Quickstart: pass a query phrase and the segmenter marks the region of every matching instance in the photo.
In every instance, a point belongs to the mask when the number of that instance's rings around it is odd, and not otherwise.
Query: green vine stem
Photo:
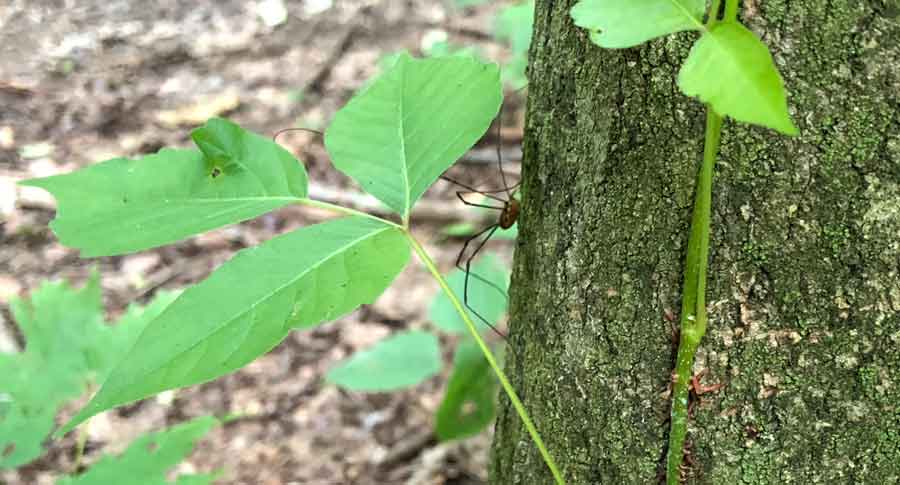
[[[407,230],[406,235],[412,247],[446,294],[457,311],[480,348],[493,371],[496,375],[520,418],[539,451],[557,484],[564,485],[565,482],[554,461],[547,449],[540,435],[511,384],[497,362],[491,351],[480,335],[477,329],[455,294],[441,274],[433,261],[421,245]]]
[[[719,146],[722,123],[722,118],[708,106],[707,113],[704,156],[697,183],[696,194],[686,261],[682,304],[679,347],[677,355],[672,396],[671,420],[666,473],[668,485],[677,485],[680,481],[680,468],[683,458],[683,446],[687,430],[688,414],[689,383],[691,379],[694,356],[707,327],[707,319],[705,299],[706,279],[709,248],[712,181]]]
[[[301,199],[296,202],[304,205],[315,207],[346,215],[366,217],[390,225],[403,231],[413,249],[439,284],[466,325],[498,379],[529,434],[534,442],[557,484],[562,485],[566,483],[555,462],[546,447],[537,429],[511,384],[487,345],[480,335],[476,327],[456,295],[441,274],[433,261],[421,245],[412,235],[406,225],[400,225],[391,221],[369,214],[345,207],[311,199]]]

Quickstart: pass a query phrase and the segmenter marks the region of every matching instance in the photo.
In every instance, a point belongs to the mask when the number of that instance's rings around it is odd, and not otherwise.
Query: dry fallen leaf
[[[239,96],[233,90],[219,94],[210,96],[205,96],[192,105],[173,110],[167,110],[159,111],[156,116],[157,120],[163,124],[171,128],[188,125],[198,125],[204,123],[210,118],[228,113],[238,108],[240,104]]]

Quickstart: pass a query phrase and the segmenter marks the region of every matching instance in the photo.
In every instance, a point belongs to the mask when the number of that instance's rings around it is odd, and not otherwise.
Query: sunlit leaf
[[[703,29],[702,21],[706,4],[706,0],[580,0],[571,10],[570,14],[576,25],[590,31],[590,38],[597,45],[607,48],[623,48],[635,46],[654,38],[681,31]]]
[[[508,272],[494,255],[488,253],[481,257],[472,265],[469,277],[468,288],[468,305],[489,322],[494,325],[505,313],[507,306],[507,298],[505,293],[508,285]],[[433,323],[446,332],[455,333],[467,333],[467,327],[450,301],[444,293],[440,292],[436,296],[431,305],[429,316]],[[453,291],[458,295],[460,299],[465,299],[465,272],[456,268],[447,278],[448,283]],[[474,314],[470,308],[466,308],[473,322],[482,328],[486,328],[479,318]]]
[[[213,119],[193,132],[192,136],[200,149],[164,149],[155,154],[135,159],[117,158],[67,174],[26,181],[21,183],[43,188],[53,194],[58,202],[57,217],[50,225],[63,244],[80,249],[85,257],[130,253],[174,242],[205,231],[249,219],[294,202],[307,195],[307,177],[303,166],[288,152],[267,138],[245,131],[231,122],[221,119]]]
[[[194,448],[197,442],[214,426],[219,422],[213,417],[201,417],[164,431],[143,435],[131,443],[124,453],[118,456],[106,456],[92,466],[81,475],[66,477],[57,480],[56,485],[104,485],[119,484],[140,485],[162,485],[170,483],[166,478],[168,471],[180,463]],[[214,473],[206,475],[183,475],[178,478],[177,484],[207,485],[215,479]]]
[[[398,389],[415,385],[436,374],[440,370],[442,362],[437,337],[430,333],[422,331],[409,331],[387,338],[369,349],[355,353],[348,359],[329,371],[327,377],[328,381],[347,389],[357,391],[380,392]]]
[[[750,30],[738,23],[730,22],[717,25],[699,39],[692,49],[680,72],[678,80],[679,86],[686,95],[699,97],[702,102],[710,104],[719,115],[729,116],[739,121],[765,126],[789,135],[799,134],[788,113],[783,81],[766,46]]]
[[[240,252],[203,281],[185,291],[157,318],[150,323],[92,400],[60,432],[65,432],[99,412],[167,390],[207,381],[238,369],[274,347],[283,339],[298,318],[307,326],[322,318],[333,318],[361,304],[372,302],[402,269],[408,259],[408,245],[399,229],[368,218],[350,217],[299,229]],[[378,260],[383,253],[390,255],[384,264]],[[307,298],[303,292],[317,292],[314,299]],[[340,274],[330,274],[338,268],[344,268]]]
[[[367,191],[405,218],[416,201],[434,181],[484,134],[497,114],[502,98],[497,65],[484,64],[473,59],[456,56],[416,60],[402,53],[392,68],[357,95],[336,114],[325,136],[325,144],[335,166],[354,179]]]
[[[477,434],[493,421],[496,410],[496,380],[484,355],[474,341],[465,341],[458,346],[454,358],[453,371],[447,386],[444,398],[436,414],[436,433],[439,439],[444,440],[460,439]]]

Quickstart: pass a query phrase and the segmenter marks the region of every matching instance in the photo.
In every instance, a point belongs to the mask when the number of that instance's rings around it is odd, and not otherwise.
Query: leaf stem
[[[726,22],[734,22],[737,20],[738,8],[738,0],[726,0],[725,13],[723,19]]]
[[[673,388],[666,476],[668,485],[678,485],[680,481],[680,468],[683,458],[683,446],[687,431],[689,388],[695,354],[707,326],[705,295],[709,248],[712,181],[720,141],[722,118],[711,107],[707,106],[704,158],[697,182],[696,193],[685,267],[679,346],[677,355]]]
[[[297,199],[297,203],[313,207],[319,208],[346,215],[364,217],[375,220],[399,229],[404,229],[405,226],[377,216],[353,209],[342,206],[307,198]]]
[[[490,366],[498,378],[503,388],[524,425],[535,444],[555,480],[558,485],[564,485],[565,481],[558,469],[552,457],[548,451],[536,427],[530,418],[525,408],[505,374],[501,369],[491,351],[483,339],[458,298],[440,273],[437,267],[425,250],[409,231],[405,231],[408,240],[420,259],[439,284],[465,323],[469,331],[484,355]]]
[[[708,16],[706,27],[708,29],[712,29],[719,21],[718,17],[720,9],[721,0],[713,0],[709,11]]]

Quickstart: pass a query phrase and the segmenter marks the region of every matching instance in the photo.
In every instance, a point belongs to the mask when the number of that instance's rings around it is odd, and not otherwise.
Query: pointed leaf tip
[[[417,200],[439,176],[480,139],[498,113],[502,98],[499,70],[496,65],[482,63],[470,57],[447,57],[415,60],[406,54],[401,54],[395,65],[358,94],[336,114],[325,135],[325,144],[336,168],[354,179],[367,191],[405,218]]]
[[[718,114],[740,121],[768,127],[791,136],[800,134],[788,112],[784,83],[767,48],[753,32],[735,21],[716,25],[712,30],[704,34],[693,47],[679,74],[678,81],[680,89],[688,96],[697,97],[703,102],[711,105]]]

